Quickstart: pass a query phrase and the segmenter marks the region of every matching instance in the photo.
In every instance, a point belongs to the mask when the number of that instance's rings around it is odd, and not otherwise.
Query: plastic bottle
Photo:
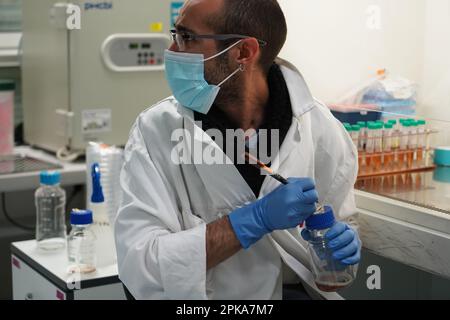
[[[407,161],[407,165],[410,169],[412,167],[415,159],[418,146],[418,125],[417,121],[413,120],[409,121],[410,125],[410,129],[408,143]]]
[[[322,211],[317,212],[306,220],[306,229],[309,234],[310,238],[308,242],[308,249],[315,282],[318,288],[323,291],[332,292],[347,287],[353,282],[356,277],[357,265],[350,266],[342,264],[339,260],[334,259],[332,255],[333,251],[328,246],[328,241],[325,236],[329,229],[336,223],[332,208],[329,206],[325,206]]]
[[[352,125],[351,128],[352,129],[351,133],[351,137],[356,148],[359,150],[360,142],[360,126],[358,125]]]
[[[100,267],[108,266],[116,263],[116,253],[115,244],[112,227],[108,215],[108,208],[105,202],[101,181],[100,167],[98,163],[94,163],[91,167],[92,187],[92,193],[89,205],[89,209],[93,212],[93,223],[92,230],[96,236],[97,265]]]
[[[353,130],[352,125],[346,124],[344,124],[344,127],[351,139],[353,140]]]
[[[360,121],[356,123],[360,126],[361,131],[360,134],[361,139],[360,140],[360,149],[363,150],[365,149],[367,141],[367,123],[364,121]]]
[[[96,238],[91,229],[91,227],[93,220],[92,211],[88,210],[83,210],[73,209],[70,216],[70,220],[72,228],[68,238],[68,258],[69,262],[68,273],[90,273],[96,271],[96,259],[95,244]]]
[[[369,171],[371,169],[374,162],[373,159],[375,150],[375,146],[376,134],[377,127],[376,123],[372,122],[369,122],[368,127],[368,135],[366,149],[366,155],[365,160],[367,168]]]
[[[393,136],[393,126],[391,123],[387,123],[384,125],[383,138],[383,165],[386,170],[388,170],[391,168],[393,160],[392,146]]]
[[[36,239],[38,248],[49,251],[61,249],[65,247],[66,239],[65,210],[66,198],[66,191],[60,187],[60,173],[56,172],[42,171],[40,174],[40,180],[41,186],[35,191],[36,221]]]
[[[123,195],[120,186],[120,174],[124,159],[123,154],[124,150],[115,146],[111,146],[101,143],[89,142],[86,152],[86,190],[88,196],[86,198],[86,207],[89,207],[91,203],[91,196],[93,191],[92,184],[92,165],[98,162],[101,174],[101,184],[107,210],[110,225],[113,226]],[[94,211],[94,222],[96,218],[96,215]]]
[[[382,163],[383,143],[383,139],[382,141],[383,135],[383,126],[384,126],[381,122],[377,122],[375,125],[375,132],[374,151],[375,155],[373,157],[373,164],[375,171],[379,171],[381,168]]]
[[[394,119],[390,119],[389,121],[388,119],[388,123],[392,125],[392,149],[397,149],[399,146],[399,134],[398,125],[398,121]]]
[[[343,125],[347,132],[351,135],[352,127],[350,124],[346,123],[343,124]]]
[[[351,128],[352,128],[351,135],[354,144],[357,149],[358,153],[358,172],[360,172],[362,167],[362,150],[363,152],[362,143],[363,138],[362,136],[361,129],[359,125],[352,125]]]
[[[423,165],[424,153],[426,146],[426,121],[424,120],[419,120],[417,121],[418,127],[418,140],[417,159],[418,165]]]
[[[407,120],[403,120],[402,122],[401,120],[401,128],[400,139],[398,155],[398,163],[400,167],[403,167],[405,163],[406,159],[406,155],[408,147],[410,124]]]

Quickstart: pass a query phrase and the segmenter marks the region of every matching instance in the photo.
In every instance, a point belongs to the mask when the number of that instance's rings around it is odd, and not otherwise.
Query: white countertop
[[[119,281],[117,264],[102,267],[98,267],[95,272],[87,274],[69,274],[67,271],[69,265],[67,255],[67,247],[62,250],[54,252],[44,252],[38,248],[35,240],[30,240],[28,241],[16,242],[12,243],[12,254],[23,260],[38,271],[42,273],[47,277],[59,283],[60,287],[63,284],[73,286],[75,282],[80,282],[83,288],[95,286],[94,282],[98,281],[114,283]],[[19,253],[14,251],[19,249]]]
[[[61,186],[80,185],[86,183],[86,165],[84,161],[82,162],[69,163],[58,160],[55,156],[41,150],[34,149],[27,146],[23,146],[19,147],[15,147],[14,154],[21,154],[62,166],[63,168],[59,170],[61,173]],[[40,172],[36,171],[34,172],[4,174],[0,175],[0,192],[9,192],[35,189],[39,187],[39,178]]]
[[[4,33],[0,32],[0,67],[16,67],[20,66],[19,54],[20,40],[23,33],[17,32]]]

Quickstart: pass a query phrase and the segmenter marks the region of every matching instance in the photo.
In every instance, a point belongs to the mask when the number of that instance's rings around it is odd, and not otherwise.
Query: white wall
[[[428,0],[426,4],[426,24],[425,51],[423,68],[422,93],[420,97],[421,107],[418,111],[423,115],[432,118],[450,121],[450,0]]]
[[[302,72],[311,88],[313,95],[326,102],[333,102],[352,88],[376,73],[377,69],[387,68],[394,74],[398,74],[417,82],[422,78],[424,50],[423,46],[425,25],[425,0],[278,0],[287,17],[288,25],[288,41],[280,56],[293,62]],[[381,30],[374,30],[367,27],[368,20],[372,17],[367,11],[373,5],[379,6],[381,15]]]

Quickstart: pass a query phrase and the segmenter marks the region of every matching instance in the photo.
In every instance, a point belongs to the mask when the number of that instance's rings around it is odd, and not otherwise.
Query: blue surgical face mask
[[[216,98],[220,90],[220,86],[240,71],[244,71],[242,65],[218,85],[211,85],[204,79],[204,62],[211,60],[223,54],[242,41],[239,41],[215,55],[209,58],[205,59],[203,54],[194,54],[165,50],[165,64],[166,78],[174,96],[180,104],[190,109],[204,114],[208,113]]]

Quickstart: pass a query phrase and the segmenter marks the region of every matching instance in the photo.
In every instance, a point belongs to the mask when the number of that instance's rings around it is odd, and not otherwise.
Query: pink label
[[[12,257],[12,265],[19,269],[21,268],[20,263],[21,262],[14,257]]]
[[[13,154],[14,134],[14,127],[13,123],[14,119],[13,114],[14,110],[13,105],[14,94],[4,94],[0,94],[0,155]]]
[[[56,298],[59,300],[64,300],[65,298],[65,297],[64,293],[58,290],[56,292]]]

